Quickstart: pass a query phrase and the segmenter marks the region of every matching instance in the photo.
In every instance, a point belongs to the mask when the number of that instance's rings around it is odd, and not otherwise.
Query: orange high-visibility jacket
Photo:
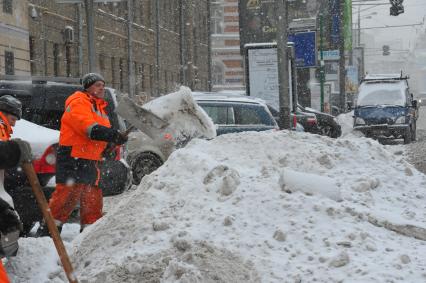
[[[109,127],[111,126],[105,109],[108,103],[103,99],[97,98],[85,92],[77,91],[66,100],[65,105],[65,111],[61,119],[61,123],[59,144],[62,146],[71,146],[71,157],[92,160],[102,160],[102,153],[107,146],[107,142],[94,140],[90,139],[91,130],[94,126],[99,125]]]
[[[3,113],[1,111],[0,114],[0,140],[5,141],[9,140],[13,132],[11,127],[7,119]]]

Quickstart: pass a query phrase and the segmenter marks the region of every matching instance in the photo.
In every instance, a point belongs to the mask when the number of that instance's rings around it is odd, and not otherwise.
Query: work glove
[[[18,144],[20,151],[21,155],[20,153],[19,164],[21,165],[24,163],[30,163],[32,160],[32,152],[30,144],[26,141],[16,138],[11,140]]]
[[[15,211],[7,202],[0,198],[0,232],[3,234],[7,234],[11,232],[18,231],[16,230],[22,231],[22,224],[17,213]]]
[[[113,133],[113,138],[112,142],[117,145],[121,145],[128,141],[128,136],[123,134],[120,132],[116,130],[114,134]]]

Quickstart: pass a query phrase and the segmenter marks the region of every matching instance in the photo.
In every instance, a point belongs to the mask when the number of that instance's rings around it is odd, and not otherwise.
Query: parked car
[[[17,137],[29,141],[34,152],[35,158],[33,165],[47,198],[49,198],[54,189],[56,168],[56,151],[59,138],[60,119],[62,115],[66,98],[77,90],[82,90],[80,85],[52,82],[39,78],[34,80],[0,80],[0,96],[7,94],[17,97],[23,104],[23,119],[17,123],[13,137]],[[5,188],[14,200],[15,206],[20,214],[24,224],[25,233],[29,232],[34,222],[42,218],[24,172],[18,168],[6,170],[5,179]],[[131,185],[131,170],[118,160],[125,157],[126,152],[124,147],[116,147],[107,158],[101,170],[100,185],[105,196],[121,193]],[[115,90],[107,88],[105,98],[109,102],[107,110],[113,127],[125,132],[125,125],[121,118],[115,114],[114,109],[117,104]]]
[[[312,108],[302,106],[302,105],[298,104],[298,107],[299,111],[307,113],[311,113],[316,115],[317,123],[317,133],[321,135],[328,136],[332,138],[336,138],[340,136],[341,136],[342,132],[341,127],[336,121],[335,117],[334,116],[327,113],[322,112]]]
[[[360,131],[368,137],[377,138],[383,136],[388,138],[403,139],[405,145],[416,139],[416,124],[418,113],[417,101],[413,100],[413,96],[409,91],[408,76],[396,75],[370,75],[363,79],[360,86],[354,110],[354,129]]]
[[[254,131],[277,130],[278,126],[267,106],[262,101],[245,96],[230,94],[224,92],[218,93],[198,93],[193,93],[194,97],[197,102],[211,118],[217,126],[217,135],[247,131]]]
[[[296,120],[298,125],[303,128],[303,131],[313,133],[318,133],[317,120],[316,115],[312,113],[303,112],[301,111],[297,111],[296,114]],[[270,105],[268,105],[268,108],[273,116],[277,123],[279,123],[279,111]],[[291,113],[290,116],[291,121],[293,121],[294,117],[294,113]]]

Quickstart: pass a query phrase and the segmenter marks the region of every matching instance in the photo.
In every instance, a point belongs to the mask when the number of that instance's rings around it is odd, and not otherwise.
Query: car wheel
[[[416,123],[414,123],[412,131],[412,135],[411,139],[412,141],[416,141]]]
[[[152,153],[146,152],[142,153],[141,153],[135,157],[133,161],[131,167],[132,167],[133,181],[134,185],[138,185],[142,179],[145,175],[148,175],[160,167],[163,163],[163,161],[156,155]]]
[[[407,144],[411,143],[412,135],[411,126],[410,129],[405,133],[404,138],[404,144]]]
[[[327,125],[325,126],[320,127],[320,134],[326,136],[332,137],[333,129],[331,126]]]

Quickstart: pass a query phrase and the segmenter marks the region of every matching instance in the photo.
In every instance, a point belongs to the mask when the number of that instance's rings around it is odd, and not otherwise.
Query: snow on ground
[[[80,282],[337,282],[426,282],[426,177],[404,161],[403,155],[395,154],[376,141],[357,137],[335,139],[304,133],[276,131],[258,133],[250,132],[220,136],[210,141],[194,139],[185,148],[175,151],[161,168],[143,179],[139,187],[122,195],[101,220],[87,229],[73,240],[69,251]],[[21,247],[17,257],[12,259],[6,267],[16,282],[60,282],[66,282],[64,275],[58,271],[57,257],[44,239],[20,239]]]

